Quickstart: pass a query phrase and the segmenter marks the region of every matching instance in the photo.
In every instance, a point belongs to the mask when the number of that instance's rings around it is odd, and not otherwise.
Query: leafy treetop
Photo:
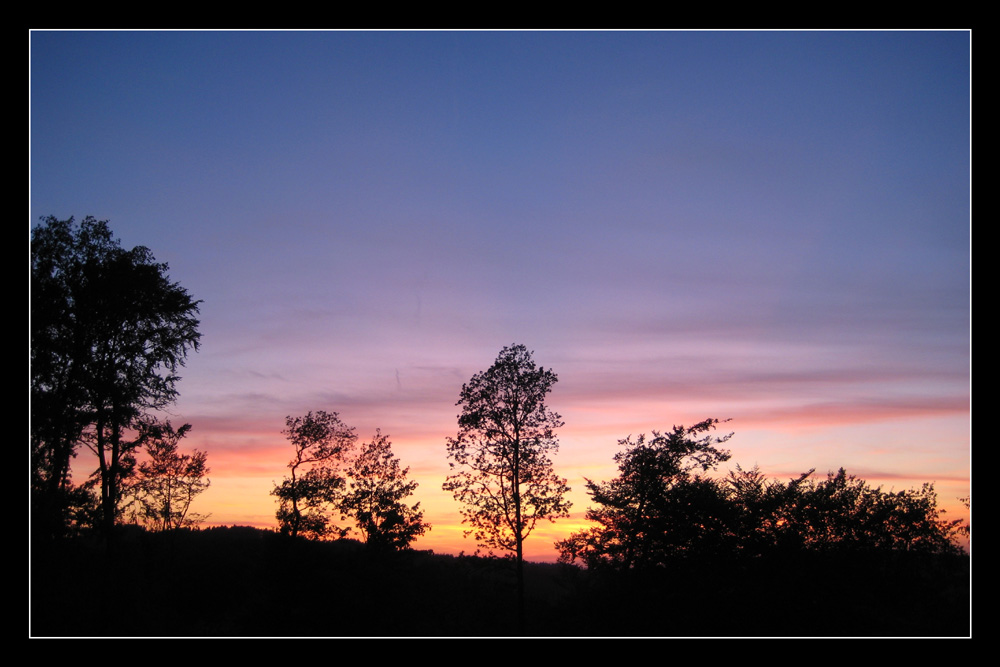
[[[563,425],[560,416],[546,407],[545,399],[558,379],[553,371],[537,366],[524,344],[502,348],[496,361],[487,371],[475,374],[462,388],[458,404],[463,409],[458,418],[459,433],[447,441],[449,464],[454,471],[442,487],[467,506],[461,511],[475,538],[489,548],[513,551],[521,558],[523,542],[539,520],[568,516],[570,504],[565,498],[568,488],[564,479],[555,474],[550,456],[559,450],[555,430]]]
[[[331,513],[341,500],[347,482],[339,468],[356,441],[354,429],[345,425],[336,412],[316,411],[301,417],[287,417],[284,433],[293,446],[295,454],[288,466],[291,474],[270,492],[280,500],[277,515],[281,532],[294,537],[300,535],[317,539],[340,536],[347,532],[329,523]]]
[[[401,468],[399,459],[393,455],[389,438],[378,430],[372,440],[365,444],[352,462],[348,471],[350,490],[345,496],[341,504],[341,512],[348,516],[353,517],[367,544],[376,548],[392,550],[405,549],[418,537],[431,527],[422,520],[424,514],[419,508],[419,503],[409,507],[404,501],[418,486],[417,482],[406,479],[410,468]]]

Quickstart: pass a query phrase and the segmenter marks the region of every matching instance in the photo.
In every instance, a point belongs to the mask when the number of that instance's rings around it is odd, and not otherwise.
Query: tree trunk
[[[525,611],[524,588],[523,559],[523,531],[520,490],[520,466],[519,455],[520,443],[518,427],[515,423],[515,436],[513,456],[513,475],[512,486],[515,509],[516,572],[517,582],[517,600],[518,630],[520,635],[525,635]]]

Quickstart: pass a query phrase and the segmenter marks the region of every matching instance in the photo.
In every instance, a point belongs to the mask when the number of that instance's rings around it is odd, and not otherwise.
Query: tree
[[[295,455],[288,465],[291,474],[270,492],[279,499],[279,507],[276,514],[281,532],[294,537],[301,535],[313,539],[343,536],[347,531],[330,523],[331,512],[338,507],[344,494],[346,481],[340,470],[341,465],[356,441],[355,429],[345,426],[336,412],[308,412],[304,417],[287,417],[284,433],[293,446]]]
[[[411,495],[418,485],[416,481],[407,481],[409,468],[401,468],[399,461],[392,453],[390,440],[378,430],[372,440],[364,445],[361,451],[351,464],[349,471],[350,489],[341,503],[341,513],[354,519],[367,544],[375,548],[395,550],[408,548],[412,541],[429,529],[430,525],[422,521],[423,515],[418,503],[410,507],[402,501]]]
[[[687,429],[675,426],[671,434],[619,441],[626,449],[615,456],[621,474],[608,483],[586,482],[595,505],[586,514],[596,525],[556,544],[563,562],[583,561],[587,566],[626,569],[661,567],[695,557],[703,563],[726,557],[756,557],[779,553],[825,552],[871,554],[903,551],[930,554],[959,554],[956,542],[962,531],[962,520],[945,520],[937,506],[933,484],[924,484],[920,490],[884,491],[840,470],[819,482],[811,481],[812,470],[786,482],[767,478],[755,467],[746,471],[739,466],[722,480],[702,475],[730,458],[730,452],[716,447],[732,437],[704,435],[719,423],[712,418]]]
[[[809,486],[809,478],[814,469],[802,474],[786,483],[766,477],[756,465],[747,471],[737,464],[725,479],[724,494],[731,506],[729,531],[733,550],[742,555],[759,556],[777,549],[784,550],[801,548],[801,542],[788,520],[788,508],[793,507],[798,503]]]
[[[63,221],[50,217],[31,231],[30,327],[32,496],[33,519],[39,534],[58,534],[64,531],[70,511],[70,497],[74,492],[70,484],[70,465],[90,416],[87,411],[83,385],[86,380],[87,342],[76,304],[78,294],[86,289],[86,274],[93,272],[99,257],[111,255],[118,247],[107,228],[89,217],[77,228],[71,219]]]
[[[186,424],[175,431],[169,421],[162,423],[150,420],[140,425],[140,437],[149,458],[138,465],[132,478],[128,481],[127,494],[131,499],[132,517],[135,522],[140,522],[153,530],[163,531],[196,525],[206,518],[189,512],[193,500],[210,486],[206,453],[195,450],[193,454],[179,454],[178,443],[190,430],[192,425]]]
[[[732,433],[719,437],[708,434],[720,423],[718,419],[708,419],[691,427],[675,426],[666,435],[654,430],[650,440],[643,433],[634,441],[629,437],[618,442],[625,449],[614,456],[619,466],[619,477],[604,484],[587,480],[588,492],[597,506],[587,510],[587,518],[597,523],[597,527],[575,533],[566,540],[557,543],[561,562],[571,562],[579,558],[591,567],[609,565],[619,568],[662,566],[667,559],[686,556],[714,548],[708,543],[717,541],[727,508],[721,487],[715,480],[701,475],[729,459],[731,454],[717,446],[731,439]]]
[[[103,526],[110,533],[118,511],[125,464],[135,444],[126,437],[146,411],[162,409],[177,399],[178,369],[184,365],[188,351],[199,349],[198,302],[184,288],[169,279],[167,263],[157,263],[149,249],[141,246],[124,250],[105,222],[88,217],[79,224],[50,216],[32,231],[31,323],[32,411],[31,432],[35,504],[47,523],[46,532],[57,532],[64,510],[58,497],[68,494],[70,462],[82,440],[88,439],[99,460]]]
[[[471,526],[466,535],[471,534],[489,549],[500,549],[514,552],[517,571],[519,612],[523,625],[523,543],[539,520],[566,517],[571,504],[564,498],[569,489],[565,480],[555,474],[550,456],[559,450],[555,430],[563,425],[560,416],[546,407],[545,398],[557,380],[555,372],[537,366],[525,345],[513,345],[502,349],[496,361],[487,371],[475,374],[462,388],[458,404],[463,410],[458,417],[459,430],[456,437],[447,439],[449,466],[458,471],[448,476],[442,488],[464,504],[463,522]]]
[[[885,491],[880,487],[874,487],[840,468],[837,473],[828,473],[827,479],[817,482],[810,480],[797,488],[795,493],[786,494],[786,502],[780,509],[779,531],[786,541],[811,551],[901,551],[931,553],[960,553],[958,543],[963,525],[961,520],[946,520],[943,516],[945,511],[937,508],[937,496],[932,483],[925,483],[919,490]]]

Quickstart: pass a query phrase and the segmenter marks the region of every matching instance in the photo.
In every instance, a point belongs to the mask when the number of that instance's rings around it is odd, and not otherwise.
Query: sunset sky
[[[106,218],[124,246],[145,245],[201,304],[202,350],[190,357],[169,419],[194,426],[183,446],[208,451],[212,485],[192,509],[211,514],[209,524],[275,526],[273,488],[293,452],[281,433],[285,416],[334,410],[366,440],[380,427],[419,486],[415,495],[433,529],[414,546],[449,553],[476,549],[462,534],[460,506],[440,487],[447,473],[445,438],[456,435],[461,384],[491,365],[503,346],[521,342],[560,377],[548,402],[564,419],[555,466],[572,487],[573,517],[539,527],[525,545],[528,559],[554,560],[552,542],[585,525],[585,479],[610,480],[619,438],[710,418],[730,418],[732,462],[787,480],[809,469],[847,471],[896,491],[935,481],[941,504],[962,517],[956,498],[970,494],[970,33],[960,32],[63,32],[30,33],[30,228],[44,215]],[[82,453],[73,470],[86,476],[92,462]]]

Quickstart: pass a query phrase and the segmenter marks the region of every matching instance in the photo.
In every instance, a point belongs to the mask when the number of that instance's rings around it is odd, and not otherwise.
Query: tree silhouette
[[[777,524],[778,532],[786,541],[812,551],[849,550],[858,551],[891,550],[932,553],[958,553],[957,541],[962,531],[962,520],[945,520],[943,510],[937,509],[937,496],[932,483],[925,483],[919,490],[885,491],[880,487],[874,487],[840,468],[837,473],[828,473],[827,479],[817,482],[810,480],[798,486],[795,492],[786,494],[786,503],[780,507],[781,519]]]
[[[843,468],[819,482],[810,479],[812,470],[786,482],[766,478],[756,467],[746,471],[739,466],[722,480],[702,475],[730,458],[729,452],[716,447],[731,437],[698,436],[714,428],[719,421],[710,419],[690,428],[676,427],[668,434],[619,441],[626,449],[616,455],[620,475],[608,483],[586,482],[595,505],[586,514],[597,526],[576,533],[556,544],[563,562],[581,561],[591,568],[610,567],[615,569],[658,568],[696,557],[704,563],[726,557],[756,558],[775,553],[827,552],[868,554],[900,551],[933,554],[959,554],[957,542],[964,528],[962,520],[945,520],[937,505],[933,484],[924,484],[920,490],[885,491],[847,474]]]
[[[32,231],[31,325],[32,409],[31,435],[35,505],[42,533],[57,533],[65,523],[65,497],[70,494],[69,475],[70,461],[85,438],[98,456],[103,524],[109,535],[119,508],[121,486],[134,442],[126,437],[145,411],[164,408],[177,398],[178,369],[184,365],[188,351],[199,347],[198,304],[178,283],[169,281],[167,264],[156,262],[150,250],[141,246],[125,251],[106,223],[88,216],[79,224],[50,216]]]
[[[301,535],[313,539],[342,537],[347,531],[330,523],[331,513],[339,506],[344,494],[346,481],[340,470],[342,463],[357,439],[353,429],[343,424],[336,412],[308,412],[304,417],[287,417],[284,433],[293,446],[295,455],[288,465],[291,474],[270,492],[279,499],[279,507],[276,514],[281,532],[294,537]]]
[[[960,520],[957,524],[957,534],[966,539],[971,538],[971,522],[964,522]],[[971,493],[969,496],[958,498],[965,508],[971,512]]]
[[[619,466],[619,477],[604,484],[587,480],[587,489],[597,507],[588,508],[587,518],[597,523],[597,527],[575,533],[567,539],[556,544],[561,553],[560,560],[570,563],[578,558],[592,567],[609,565],[620,568],[647,567],[661,564],[668,558],[685,555],[707,547],[706,541],[716,539],[726,511],[724,495],[716,481],[699,474],[712,470],[730,458],[730,451],[717,448],[733,434],[717,437],[709,434],[720,422],[716,419],[708,419],[691,427],[675,426],[666,435],[654,430],[650,440],[643,433],[634,441],[629,437],[618,442],[625,449],[614,456]]]
[[[392,453],[390,440],[378,430],[372,440],[364,445],[349,467],[350,490],[343,499],[340,506],[343,514],[354,519],[366,543],[374,548],[395,550],[408,548],[412,541],[429,529],[430,525],[422,521],[423,515],[418,503],[410,507],[402,501],[411,495],[418,485],[416,481],[407,481],[408,468],[401,468],[399,461]]]
[[[457,404],[463,407],[458,419],[459,431],[456,437],[447,439],[449,466],[459,470],[448,476],[442,488],[464,504],[463,521],[471,526],[466,535],[471,534],[489,549],[500,549],[513,552],[516,560],[518,587],[519,613],[523,625],[523,542],[539,520],[566,517],[571,504],[564,498],[569,489],[565,480],[555,474],[550,456],[559,450],[554,430],[563,425],[560,416],[546,408],[545,398],[557,380],[555,372],[537,366],[524,344],[502,348],[496,361],[487,371],[475,374],[463,387]]]
[[[191,424],[185,424],[175,431],[169,421],[161,423],[153,420],[139,424],[140,439],[149,458],[136,466],[133,477],[126,480],[125,497],[131,500],[128,512],[134,522],[141,523],[151,529],[161,531],[196,525],[205,519],[202,515],[189,513],[193,500],[210,486],[206,453],[195,450],[193,454],[179,454],[178,449],[179,441],[191,430]]]
[[[808,479],[814,470],[802,474],[786,483],[766,477],[756,465],[751,469],[745,470],[738,463],[725,480],[723,491],[731,506],[729,531],[733,548],[742,555],[759,556],[777,549],[787,550],[801,548],[801,541],[788,520],[788,508],[793,507],[799,502],[809,485]]]

